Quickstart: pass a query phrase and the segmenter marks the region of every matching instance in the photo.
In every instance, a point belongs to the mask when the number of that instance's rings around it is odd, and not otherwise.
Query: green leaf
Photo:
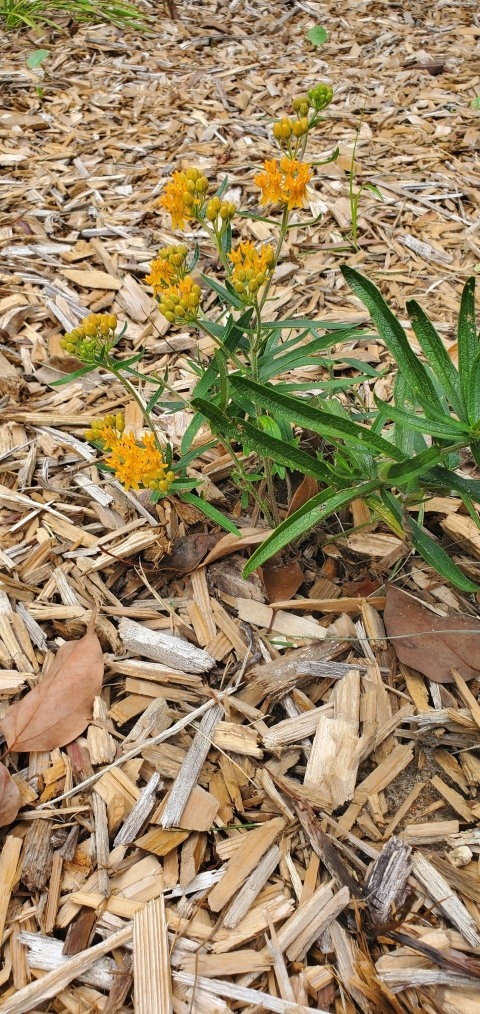
[[[187,428],[182,438],[180,450],[182,455],[190,451],[191,444],[197,433],[205,422],[207,421],[201,413],[196,413]]]
[[[463,495],[464,494],[476,502],[480,504],[480,480],[466,478],[442,466],[435,466],[427,477],[433,486],[435,484]]]
[[[479,350],[475,321],[475,279],[472,275],[467,281],[462,292],[461,303],[458,321],[457,341],[458,345],[458,357],[460,385],[464,404],[467,410],[468,402],[470,377],[473,364]]]
[[[39,67],[46,59],[50,55],[49,51],[44,49],[40,49],[33,52],[28,56],[26,60],[26,64],[29,69],[35,69]]]
[[[275,415],[280,414],[308,430],[318,433],[326,437],[331,437],[360,445],[366,450],[371,450],[398,461],[404,460],[405,455],[392,444],[381,436],[345,418],[334,415],[310,406],[299,399],[277,393],[271,386],[258,384],[234,374],[230,379],[233,389],[251,396],[254,401]]]
[[[237,527],[217,509],[196,495],[189,493],[184,493],[181,499],[196,507],[200,510],[211,520],[225,529],[229,532],[241,538],[241,533]]]
[[[194,399],[192,404],[194,408],[202,412],[208,420],[213,431],[220,436],[236,441],[240,441],[253,448],[259,453],[269,456],[277,463],[310,475],[322,482],[328,481],[328,470],[322,462],[288,442],[277,439],[262,431],[252,424],[241,420],[233,420],[220,411],[216,406],[201,399]]]
[[[441,449],[433,445],[410,459],[400,463],[388,464],[382,464],[378,469],[379,479],[392,485],[400,485],[411,480],[411,479],[428,471],[432,466],[440,461],[442,457]]]
[[[480,421],[480,352],[475,357],[471,367],[468,388],[468,417],[472,426],[476,426]]]
[[[230,291],[215,280],[206,276],[201,274],[202,279],[212,290],[216,292],[225,303],[239,310],[244,308],[244,304],[237,295]]]
[[[324,44],[328,38],[328,34],[326,30],[323,26],[314,26],[307,34],[307,38],[312,44],[316,46],[320,46]]]
[[[171,465],[172,469],[176,472],[185,469],[192,461],[217,444],[217,440],[212,440],[191,450],[182,456],[179,461]]]
[[[460,419],[465,418],[460,391],[459,375],[448,354],[438,333],[420,305],[414,300],[409,300],[406,304],[407,311],[411,321],[412,327],[426,358],[430,365],[443,391],[454,411]]]
[[[410,515],[407,520],[411,530],[412,544],[426,562],[430,565],[444,578],[449,581],[460,590],[466,592],[476,592],[480,590],[473,582],[466,578],[454,562],[447,554],[429,535],[425,533]],[[382,493],[382,500],[392,511],[398,522],[402,524],[402,510],[398,501],[389,491],[385,490]]]
[[[338,492],[328,488],[312,498],[297,511],[280,524],[275,530],[254,553],[244,568],[243,576],[246,577],[273,555],[285,546],[318,524],[328,516],[358,497],[363,497],[374,490],[378,484],[378,480],[373,480],[353,489],[351,487]]]
[[[375,401],[383,416],[404,427],[424,434],[428,434],[438,439],[456,441],[469,434],[469,429],[449,416],[445,416],[446,421],[444,424],[406,411],[383,401],[374,394]]]
[[[475,109],[476,110],[480,110],[480,94],[479,96],[475,96],[471,101],[471,108]]]
[[[441,412],[442,408],[436,391],[423,365],[410,347],[405,331],[388,306],[380,292],[372,282],[348,265],[343,264],[340,269],[346,280],[354,292],[367,308],[380,334],[396,361],[398,366],[411,386],[418,400],[426,411],[431,406]]]
[[[84,367],[79,370],[67,375],[59,380],[50,382],[50,386],[61,386],[89,373],[96,369],[96,364],[92,364]]]
[[[431,565],[442,577],[450,582],[461,591],[472,593],[480,591],[480,588],[466,577],[441,546],[434,542],[418,525],[413,519],[409,517],[409,522],[412,532],[412,541],[415,548],[427,563]]]

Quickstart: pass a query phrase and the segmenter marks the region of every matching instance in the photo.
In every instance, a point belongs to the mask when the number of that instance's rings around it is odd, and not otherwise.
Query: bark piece
[[[53,848],[51,842],[51,837],[53,824],[52,820],[37,819],[33,822],[27,833],[21,872],[21,879],[27,888],[41,890],[45,888],[51,873],[53,858]]]
[[[126,650],[146,657],[181,670],[194,673],[202,673],[210,670],[215,663],[213,658],[205,651],[196,647],[189,642],[169,635],[159,630],[151,630],[132,620],[122,617],[119,624],[119,633]]]
[[[366,896],[371,917],[374,924],[378,926],[385,924],[391,920],[394,911],[393,906],[398,907],[404,899],[405,887],[411,871],[411,864],[410,860],[411,848],[407,843],[393,836],[383,848],[373,865],[366,883]]]
[[[104,941],[72,957],[39,979],[30,983],[5,1000],[0,1008],[3,1014],[22,1014],[37,1008],[45,1001],[56,995],[74,980],[91,968],[96,960],[111,951],[123,946],[131,940],[134,925],[130,923]]]

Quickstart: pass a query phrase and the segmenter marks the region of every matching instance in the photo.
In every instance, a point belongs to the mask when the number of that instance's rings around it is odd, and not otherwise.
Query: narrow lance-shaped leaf
[[[473,364],[479,350],[475,320],[475,279],[472,275],[467,281],[462,292],[461,304],[458,321],[457,341],[458,347],[458,358],[460,383],[465,410],[467,413],[470,375]]]
[[[280,524],[275,530],[253,554],[243,571],[243,576],[246,577],[273,555],[279,551],[285,546],[318,524],[327,517],[356,498],[361,498],[374,490],[378,485],[378,480],[373,480],[354,489],[350,488],[337,492],[329,488],[324,490],[310,500],[301,508]]]
[[[412,544],[422,557],[428,563],[444,578],[449,581],[460,590],[468,593],[477,592],[480,588],[468,579],[440,545],[438,545],[409,515],[408,524],[411,531]],[[383,490],[381,496],[384,503],[389,508],[400,523],[402,523],[402,511],[399,503],[393,495],[387,490]]]
[[[415,477],[427,472],[432,466],[441,460],[442,456],[441,449],[433,445],[405,462],[397,463],[381,464],[378,468],[378,477],[392,485],[401,485]]]
[[[480,352],[475,357],[471,366],[468,388],[468,417],[472,426],[476,426],[480,421]]]
[[[218,510],[210,504],[199,497],[191,493],[183,493],[182,500],[191,504],[201,511],[211,520],[218,524],[229,532],[241,538],[241,533],[234,523],[227,518]]]
[[[390,309],[376,286],[371,281],[349,266],[344,263],[341,267],[343,275],[354,292],[367,308],[380,334],[396,361],[399,367],[412,387],[420,403],[433,406],[442,411],[441,404],[436,391],[423,365],[410,347],[406,334],[402,326]]]
[[[255,402],[275,414],[283,414],[286,419],[295,420],[296,424],[327,437],[344,440],[348,443],[354,442],[368,450],[372,450],[398,461],[404,460],[405,456],[399,449],[378,434],[347,419],[320,410],[287,395],[278,394],[275,389],[269,386],[258,384],[235,375],[230,378],[233,388],[251,396]]]
[[[409,300],[406,305],[414,332],[419,342],[423,352],[454,411],[460,419],[465,419],[465,415],[461,396],[459,375],[444,345],[440,336],[422,308],[415,300]]]
[[[389,419],[403,427],[425,434],[425,433],[439,439],[449,440],[455,442],[468,436],[469,432],[468,428],[457,421],[445,415],[445,423],[438,422],[406,411],[383,401],[374,395],[375,401],[384,418]]]
[[[254,447],[257,452],[269,456],[277,463],[311,476],[323,482],[328,482],[329,475],[328,470],[322,462],[293,445],[284,441],[277,439],[262,431],[250,423],[239,420],[232,420],[214,405],[199,399],[194,399],[192,403],[194,408],[202,413],[208,420],[212,429],[220,436],[227,437],[232,440],[243,442],[250,447]]]

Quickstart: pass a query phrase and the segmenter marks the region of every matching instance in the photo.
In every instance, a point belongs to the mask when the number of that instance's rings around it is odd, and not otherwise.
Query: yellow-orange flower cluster
[[[296,207],[303,207],[306,196],[306,188],[313,175],[312,167],[308,164],[284,155],[280,160],[278,168],[276,159],[265,160],[263,171],[256,174],[253,180],[262,191],[261,204],[282,202],[290,210]]]
[[[145,282],[153,288],[154,295],[157,296],[176,279],[176,271],[174,266],[165,258],[158,257],[151,262],[150,267],[150,272],[145,278]]]
[[[228,255],[233,265],[233,277],[235,289],[240,296],[246,294],[248,287],[248,294],[254,294],[263,285],[274,269],[275,261],[275,254],[272,245],[262,246],[258,252],[252,241],[240,242],[237,248],[231,251]]]
[[[103,450],[112,452],[106,459],[106,463],[113,471],[126,490],[146,488],[165,494],[176,476],[163,459],[162,453],[155,445],[154,433],[145,433],[142,437],[140,445],[135,439],[133,433],[125,433],[123,416],[119,414],[115,416],[106,416],[105,419],[93,420],[90,429],[85,432],[86,438],[101,445]]]
[[[172,221],[172,228],[185,229],[185,219],[193,219],[197,217],[204,203],[206,192],[209,186],[208,180],[201,171],[191,166],[184,172],[174,171],[159,202],[170,213]]]

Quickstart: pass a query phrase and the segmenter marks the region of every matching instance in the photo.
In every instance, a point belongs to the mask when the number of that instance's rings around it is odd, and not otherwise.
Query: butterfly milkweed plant
[[[198,241],[191,250],[181,239],[160,249],[145,278],[169,326],[192,329],[209,338],[215,352],[207,363],[198,350],[188,363],[197,380],[187,400],[169,383],[169,374],[141,373],[142,349],[125,357],[118,346],[125,333],[114,315],[92,314],[64,337],[60,345],[84,365],[60,384],[99,368],[114,375],[141,409],[146,430],[140,438],[126,430],[123,413],[92,420],[84,436],[100,453],[99,467],[117,478],[126,489],[149,490],[152,503],[176,494],[229,531],[240,535],[232,521],[203,498],[200,479],[187,476],[188,465],[220,440],[233,461],[231,478],[240,490],[243,510],[252,503],[272,532],[248,560],[245,576],[287,545],[298,540],[354,500],[363,500],[373,520],[379,520],[404,540],[405,552],[415,551],[458,588],[468,593],[479,590],[422,525],[425,503],[432,494],[459,495],[473,518],[478,519],[474,503],[480,503],[480,482],[459,473],[460,451],[466,447],[480,466],[480,350],[475,321],[474,278],[465,284],[458,322],[458,371],[432,324],[415,300],[406,305],[422,355],[415,354],[404,330],[373,283],[345,263],[342,274],[369,313],[396,366],[393,403],[376,398],[374,411],[363,403],[358,390],[361,383],[383,375],[347,356],[344,362],[366,374],[334,379],[332,349],[349,339],[370,336],[354,326],[299,317],[269,321],[272,283],[289,229],[315,224],[306,210],[315,193],[309,190],[320,162],[307,159],[308,142],[334,95],[328,85],[320,84],[303,96],[294,97],[289,114],[271,124],[272,157],[251,171],[258,194],[257,214],[237,207],[228,188],[228,176],[213,193],[208,175],[195,165],[174,171],[158,202],[170,214],[172,231],[196,230],[219,262],[215,278],[200,272],[203,256]],[[315,479],[319,492],[286,518],[279,505],[279,482],[291,488],[292,472]],[[161,432],[161,416],[181,411],[191,414],[178,453]],[[275,242],[258,245],[237,235],[242,218],[268,223],[277,236]],[[304,366],[322,367],[323,380],[300,383],[283,379]],[[142,393],[147,382],[155,391],[147,402]]]

